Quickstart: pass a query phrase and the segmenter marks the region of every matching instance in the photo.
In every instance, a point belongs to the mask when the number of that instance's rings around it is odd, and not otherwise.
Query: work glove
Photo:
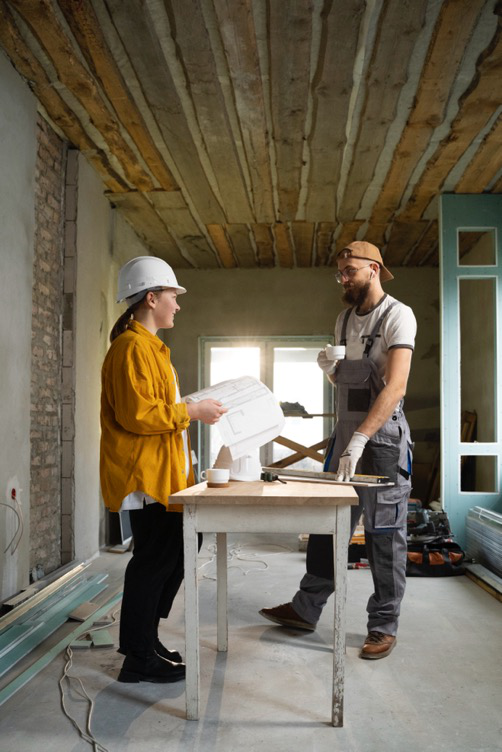
[[[330,375],[334,372],[337,362],[333,360],[329,360],[324,349],[319,352],[317,359],[317,363],[320,368],[324,371],[326,375]]]
[[[365,447],[369,439],[365,434],[355,431],[350,441],[340,458],[338,469],[336,475],[336,480],[341,481],[350,481],[355,473],[357,464],[361,457]]]

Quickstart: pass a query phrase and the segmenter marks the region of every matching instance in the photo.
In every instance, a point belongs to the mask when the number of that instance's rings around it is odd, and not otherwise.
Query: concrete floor
[[[402,615],[398,645],[387,659],[373,662],[360,660],[357,653],[365,635],[365,604],[371,592],[371,576],[367,570],[349,571],[346,672],[345,725],[341,730],[330,726],[331,646],[332,605],[330,601],[314,634],[274,627],[259,616],[258,609],[290,600],[304,570],[305,554],[299,553],[295,536],[229,536],[229,653],[216,653],[216,593],[212,555],[213,536],[207,536],[201,555],[200,615],[201,621],[201,720],[185,721],[184,685],[119,684],[115,680],[123,658],[112,648],[75,651],[72,675],[79,677],[93,700],[92,733],[100,743],[95,752],[253,751],[360,752],[494,752],[502,749],[502,605],[467,578],[409,579]],[[65,662],[62,654],[0,707],[0,752],[84,752],[93,746],[82,739],[62,711],[58,684]],[[161,637],[170,648],[183,650],[183,600],[181,592]],[[107,554],[93,561],[90,569],[110,571],[108,596],[120,583],[129,554]],[[75,682],[66,699],[68,709],[84,725],[87,705]],[[110,630],[117,639],[117,625]]]

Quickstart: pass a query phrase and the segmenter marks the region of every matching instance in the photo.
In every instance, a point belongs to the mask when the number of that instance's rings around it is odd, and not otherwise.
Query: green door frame
[[[453,533],[460,544],[466,546],[466,516],[469,509],[475,506],[502,510],[501,482],[502,470],[502,430],[498,414],[502,406],[502,369],[496,368],[502,349],[502,195],[473,195],[445,194],[440,197],[439,223],[440,241],[441,325],[441,496],[443,506],[448,514]],[[495,397],[494,411],[495,417],[495,440],[491,442],[461,442],[460,345],[460,279],[495,279],[495,334],[494,373]],[[482,231],[493,230],[495,241],[495,265],[469,266],[459,264],[458,241],[460,231]],[[492,492],[461,491],[461,456],[486,456],[496,456],[496,490]]]

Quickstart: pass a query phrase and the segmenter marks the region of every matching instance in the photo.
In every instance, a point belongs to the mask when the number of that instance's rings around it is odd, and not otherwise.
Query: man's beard
[[[357,308],[361,307],[365,301],[369,291],[370,287],[370,281],[369,281],[360,286],[356,286],[349,288],[345,289],[344,294],[342,300],[346,303]]]

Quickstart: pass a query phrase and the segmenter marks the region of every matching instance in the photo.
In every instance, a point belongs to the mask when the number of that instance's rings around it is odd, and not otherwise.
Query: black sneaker
[[[169,651],[157,638],[155,645],[155,652],[157,655],[174,663],[182,663],[183,659],[179,652],[175,651]]]
[[[185,678],[185,665],[182,663],[174,663],[161,657],[155,653],[142,658],[131,655],[126,656],[118,677],[118,682],[129,683],[137,683],[141,681],[156,683],[168,683],[180,681]]]

